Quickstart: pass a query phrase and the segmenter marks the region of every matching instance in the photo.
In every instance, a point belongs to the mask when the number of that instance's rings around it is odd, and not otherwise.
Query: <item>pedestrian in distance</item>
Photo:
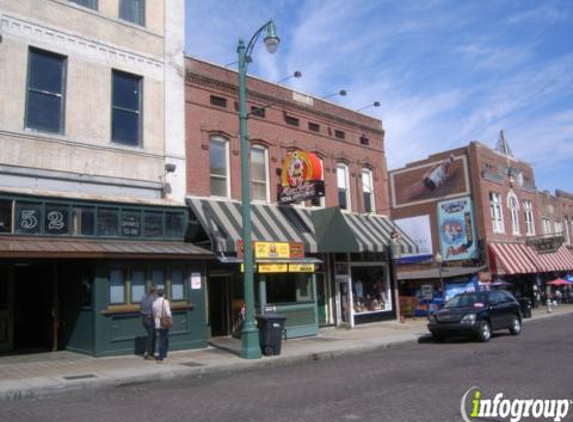
[[[158,355],[155,363],[162,363],[167,357],[169,342],[169,330],[172,325],[172,315],[169,301],[164,297],[165,293],[163,289],[159,289],[157,292],[158,297],[153,304],[153,313],[155,325],[159,339],[158,350]]]
[[[149,289],[148,293],[143,296],[140,302],[140,310],[141,320],[146,332],[146,338],[144,355],[144,359],[154,359],[155,355],[156,334],[155,323],[153,315],[153,304],[157,298],[157,290],[153,285]]]

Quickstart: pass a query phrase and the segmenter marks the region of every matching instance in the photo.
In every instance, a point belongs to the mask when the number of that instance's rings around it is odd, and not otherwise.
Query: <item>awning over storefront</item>
[[[110,258],[167,259],[205,259],[214,258],[213,253],[190,243],[167,241],[155,241],[141,240],[135,241],[113,240],[80,239],[66,238],[25,237],[6,237],[0,239],[0,258],[78,258],[87,259]]]
[[[523,243],[511,243],[493,242],[489,244],[490,255],[495,261],[496,271],[491,271],[498,274],[517,274],[538,273],[537,267],[536,267],[529,257],[527,246]]]
[[[573,254],[570,253],[566,246],[562,245],[560,248],[553,252],[538,253],[532,246],[526,246],[526,251],[530,259],[536,266],[539,272],[566,271],[573,270]]]
[[[398,280],[421,280],[426,279],[449,278],[469,275],[476,274],[487,269],[487,267],[442,267],[441,272],[439,268],[430,268],[422,270],[412,271],[398,271],[397,276]]]
[[[318,252],[314,231],[314,227],[311,217],[311,211],[304,209],[287,206],[260,204],[252,204],[252,241],[282,242],[303,242],[306,252],[314,253]],[[225,253],[232,252],[237,253],[238,243],[242,238],[242,225],[241,202],[200,198],[186,198],[192,212],[211,240],[212,246],[215,251]]]

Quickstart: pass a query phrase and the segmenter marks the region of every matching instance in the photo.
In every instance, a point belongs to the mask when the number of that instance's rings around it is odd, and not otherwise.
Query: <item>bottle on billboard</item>
[[[442,186],[447,178],[449,169],[455,158],[454,155],[450,155],[449,157],[444,160],[428,173],[423,182],[426,187],[432,191]]]

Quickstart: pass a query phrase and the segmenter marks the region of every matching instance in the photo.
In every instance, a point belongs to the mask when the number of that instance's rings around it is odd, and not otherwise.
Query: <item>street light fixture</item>
[[[280,84],[292,78],[298,78],[302,77],[302,72],[298,71],[294,71],[293,74],[286,77],[276,82],[276,84]]]
[[[354,111],[361,111],[367,108],[372,107],[378,107],[380,106],[380,102],[376,101],[371,104],[367,105],[356,110]]]
[[[340,91],[326,95],[321,97],[321,99],[324,99],[339,95],[341,96],[345,96],[347,95],[347,91],[345,90],[340,90]]]
[[[246,46],[241,38],[237,47],[239,68],[239,117],[241,164],[242,217],[243,225],[242,230],[243,242],[244,282],[245,320],[241,334],[242,343],[241,352],[241,357],[245,359],[256,359],[261,357],[258,332],[254,320],[254,277],[253,252],[251,234],[251,209],[249,187],[249,149],[247,123],[248,116],[247,107],[247,98],[246,77],[248,64],[252,61],[251,54],[257,40],[262,32],[267,31],[264,40],[267,51],[272,54],[276,51],[280,41],[276,34],[276,27],[271,19],[257,30]]]

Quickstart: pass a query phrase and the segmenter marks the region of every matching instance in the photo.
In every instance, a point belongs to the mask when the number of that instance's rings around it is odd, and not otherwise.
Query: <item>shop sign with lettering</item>
[[[307,264],[289,264],[289,272],[309,272],[311,273],[315,271],[315,267],[314,264],[310,263],[305,263]]]
[[[282,167],[281,180],[281,186],[278,199],[279,203],[289,203],[312,199],[324,196],[324,182],[322,179],[322,166],[320,160],[315,154],[298,150],[289,153]]]
[[[300,259],[304,258],[304,244],[299,242],[274,242],[256,241],[252,243],[256,259]],[[238,258],[242,259],[244,252],[244,242],[240,239],[237,243],[237,254]]]

